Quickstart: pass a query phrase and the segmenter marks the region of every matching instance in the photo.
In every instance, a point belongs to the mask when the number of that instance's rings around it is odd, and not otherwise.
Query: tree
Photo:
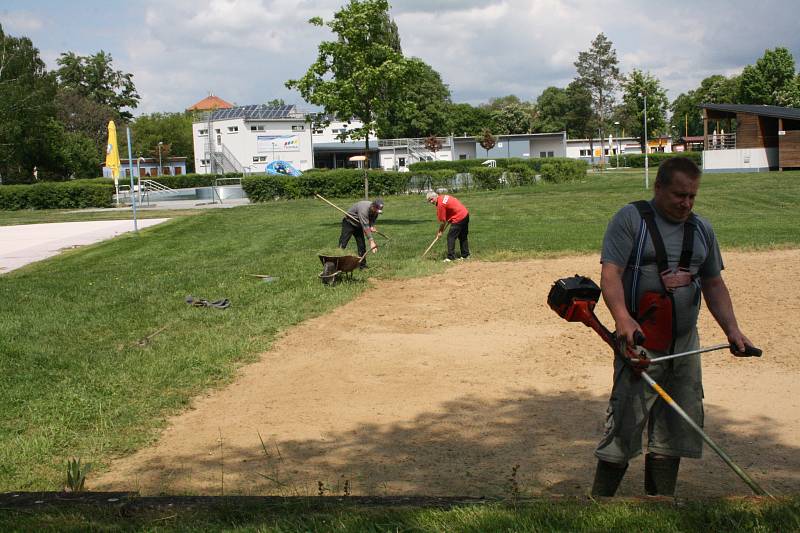
[[[498,97],[493,97],[489,99],[488,103],[480,105],[484,108],[492,111],[499,110],[507,106],[512,105],[523,105],[524,103],[520,98],[515,95],[514,94]]]
[[[549,132],[566,131],[567,117],[570,109],[567,92],[565,89],[551,86],[545,89],[536,101],[536,113],[532,125],[532,130],[538,133]]]
[[[430,151],[434,153],[434,157],[436,160],[436,154],[443,146],[441,141],[438,137],[434,135],[430,135],[429,137],[425,138],[424,143],[425,148]]]
[[[520,103],[510,103],[502,107],[494,110],[490,113],[490,120],[492,125],[492,129],[501,134],[519,134],[531,132],[533,113],[532,106]]]
[[[687,131],[689,136],[703,135],[702,113],[698,106],[705,103],[715,103],[734,104],[739,102],[741,76],[726,77],[722,75],[712,75],[702,80],[697,88],[681,94],[673,101],[670,107],[671,112],[670,127],[674,139],[686,135]]]
[[[327,25],[338,38],[334,41],[323,41],[318,47],[318,57],[300,79],[286,81],[286,88],[297,89],[307,102],[323,107],[326,114],[341,119],[357,118],[363,123],[362,127],[347,131],[353,139],[365,139],[365,151],[369,151],[369,134],[377,127],[378,121],[386,116],[391,108],[401,102],[409,80],[409,64],[398,49],[398,38],[388,15],[389,5],[387,0],[352,0],[337,12]],[[321,18],[315,17],[308,22],[319,27],[325,24]]]
[[[798,100],[794,57],[787,48],[778,47],[772,50],[766,50],[763,56],[753,65],[746,66],[741,74],[740,103],[751,104],[786,105],[786,102]]]
[[[56,90],[55,77],[46,71],[44,63],[31,40],[25,37],[13,37],[5,34],[0,25],[0,180],[7,182],[31,177],[33,166],[41,167],[47,151],[47,127],[54,114],[53,100]]]
[[[475,107],[467,103],[454,103],[447,106],[448,129],[456,135],[471,136],[478,135],[489,124],[490,118],[489,112],[486,108],[480,107]]]
[[[565,124],[568,135],[574,138],[592,138],[594,129],[593,122],[592,98],[589,90],[576,80],[569,84],[565,90],[565,94],[567,101],[567,111],[565,119]]]
[[[614,106],[614,92],[620,83],[620,76],[616,54],[613,44],[604,34],[600,32],[592,42],[589,50],[580,52],[577,60],[574,64],[577,71],[577,80],[591,93],[593,109],[600,137],[601,149],[603,145],[604,127]]]
[[[132,119],[132,114],[122,109],[135,109],[140,99],[133,82],[133,74],[112,69],[112,55],[102,51],[90,56],[79,56],[72,52],[62,53],[57,60],[59,67],[57,74],[60,85],[89,98],[100,104],[108,106],[115,110],[119,115],[127,120]]]
[[[90,140],[94,148],[94,155],[92,159],[95,162],[104,160],[108,131],[108,122],[113,119],[119,128],[123,125],[119,113],[111,107],[97,102],[70,89],[61,87],[57,92],[55,99],[55,117],[64,127],[65,132],[72,134],[80,134]]]
[[[666,133],[666,112],[669,103],[665,91],[661,85],[660,81],[648,72],[644,72],[635,68],[623,81],[623,106],[624,114],[630,118],[630,123],[625,125],[632,135],[639,136],[643,154],[646,149],[644,142],[644,100],[646,95],[647,111],[647,131],[651,134]]]
[[[162,160],[170,155],[187,157],[187,171],[193,171],[194,159],[194,148],[192,134],[192,114],[187,112],[183,113],[156,113],[138,116],[132,125],[133,143],[133,151],[137,154],[143,154],[157,158],[159,142],[163,143],[161,147]]]
[[[405,85],[399,97],[388,106],[385,115],[378,119],[377,135],[383,138],[422,137],[428,135],[447,135],[452,131],[448,129],[448,108],[451,104],[449,88],[443,82],[439,73],[420,59],[408,58],[409,77],[414,80],[413,84]]]
[[[269,107],[279,107],[284,106],[286,105],[285,101],[281,98],[275,98],[270,100],[265,104]]]
[[[476,140],[480,145],[482,147],[486,150],[488,159],[488,151],[492,149],[496,144],[496,139],[489,129],[484,129]]]

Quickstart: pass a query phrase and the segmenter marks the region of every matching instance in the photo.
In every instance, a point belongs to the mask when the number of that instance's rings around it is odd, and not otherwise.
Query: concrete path
[[[10,271],[32,262],[38,261],[57,254],[64,249],[95,243],[133,230],[133,223],[129,220],[117,221],[90,221],[20,225],[0,227],[0,274]],[[170,219],[164,218],[139,220],[138,225],[140,229],[158,224]]]

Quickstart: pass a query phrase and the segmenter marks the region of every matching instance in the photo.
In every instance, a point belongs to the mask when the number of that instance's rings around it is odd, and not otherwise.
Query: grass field
[[[268,348],[278,332],[309,317],[330,311],[368,288],[362,275],[333,289],[323,287],[316,276],[321,268],[314,251],[333,245],[338,237],[340,216],[334,210],[312,199],[202,212],[190,217],[176,212],[177,219],[147,230],[70,252],[0,276],[0,472],[0,491],[61,489],[64,460],[75,455],[99,468],[111,457],[144,446],[153,439],[167,414],[177,411],[202,390],[230,381],[235,369]],[[472,211],[470,243],[476,260],[499,260],[597,250],[608,218],[624,203],[647,196],[640,173],[592,175],[583,183],[540,186],[458,195]],[[799,246],[800,172],[759,174],[706,175],[695,210],[713,221],[723,247],[758,248]],[[435,234],[434,209],[419,197],[390,197],[378,227],[393,238],[370,261],[369,276],[385,278],[425,275],[443,270],[442,262],[418,258]],[[192,308],[183,302],[187,294],[210,299],[229,298],[233,305],[225,311]],[[94,219],[97,215],[25,212],[26,222]],[[265,283],[247,274],[269,274],[279,279]],[[15,223],[14,213],[0,213],[0,224]],[[138,341],[155,332],[159,332],[144,344]]]
[[[18,210],[14,211],[0,210],[0,226],[6,226],[26,224],[48,223],[82,221],[132,219],[131,211],[124,211],[109,209],[107,210]],[[141,219],[180,217],[201,214],[205,210],[197,209],[184,209],[176,210],[149,208],[137,210],[137,217]]]
[[[775,502],[744,500],[718,500],[672,504],[665,501],[612,501],[601,503],[571,500],[493,503],[437,507],[366,505],[319,498],[320,499],[268,504],[260,502],[242,503],[223,499],[190,506],[175,505],[152,508],[142,501],[140,505],[122,508],[108,506],[78,505],[21,509],[3,509],[0,513],[0,527],[5,531],[146,531],[150,532],[185,531],[278,532],[312,531],[365,533],[370,532],[518,532],[559,531],[579,532],[642,531],[657,533],[693,532],[714,533],[796,531],[800,528],[800,499]]]

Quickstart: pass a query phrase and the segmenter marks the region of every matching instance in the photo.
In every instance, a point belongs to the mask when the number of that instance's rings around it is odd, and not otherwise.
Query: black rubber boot
[[[680,457],[674,457],[651,454],[647,454],[645,458],[645,490],[647,495],[655,496],[653,495],[674,496],[680,461]]]
[[[602,460],[598,460],[594,481],[591,494],[594,496],[611,497],[615,495],[617,489],[628,467],[628,464],[623,465],[607,462]]]

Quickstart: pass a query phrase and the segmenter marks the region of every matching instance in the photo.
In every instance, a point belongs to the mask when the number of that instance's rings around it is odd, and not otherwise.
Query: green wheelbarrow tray
[[[344,274],[348,274],[352,275],[353,271],[358,268],[364,256],[360,257],[350,255],[344,256],[330,256],[320,254],[318,256],[323,266],[323,271],[318,275],[324,284],[333,284],[340,275]]]

